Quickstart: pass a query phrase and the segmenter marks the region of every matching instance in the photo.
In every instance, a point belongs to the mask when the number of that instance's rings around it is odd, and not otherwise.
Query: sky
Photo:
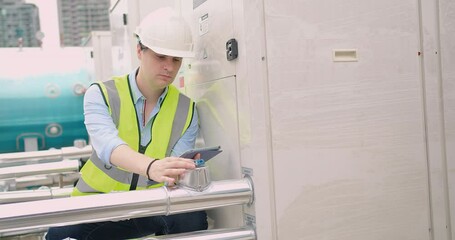
[[[26,3],[32,3],[36,5],[39,9],[40,23],[41,30],[44,34],[43,43],[43,48],[49,49],[52,48],[60,48],[59,31],[58,21],[57,0],[26,0]]]

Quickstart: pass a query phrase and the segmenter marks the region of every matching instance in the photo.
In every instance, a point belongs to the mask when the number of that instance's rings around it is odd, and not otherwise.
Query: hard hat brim
[[[157,53],[160,54],[168,56],[177,57],[187,58],[191,58],[195,57],[195,53],[191,51],[184,51],[174,50],[157,47],[152,46],[152,47],[147,46],[148,48]]]

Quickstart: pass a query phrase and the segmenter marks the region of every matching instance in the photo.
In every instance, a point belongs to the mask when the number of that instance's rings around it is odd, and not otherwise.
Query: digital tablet
[[[199,157],[205,161],[207,161],[212,158],[218,154],[222,152],[221,147],[219,146],[215,146],[213,147],[208,147],[193,149],[187,151],[183,153],[180,157],[185,158],[193,159],[197,153],[201,153],[201,157]]]

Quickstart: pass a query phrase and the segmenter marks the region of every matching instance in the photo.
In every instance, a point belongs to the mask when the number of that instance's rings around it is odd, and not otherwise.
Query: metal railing
[[[149,216],[166,215],[210,209],[226,206],[248,204],[253,203],[253,190],[252,181],[248,178],[232,180],[213,181],[207,189],[201,192],[180,188],[170,188],[164,187],[146,190],[93,195],[89,196],[46,200],[0,205],[0,236],[8,236],[33,229],[46,231],[48,227],[70,225],[82,223],[96,222],[112,220],[121,220]]]
[[[2,198],[1,194],[8,191],[22,190],[28,188],[36,188],[42,186],[56,186],[63,187],[67,185],[72,184],[78,179],[80,175],[79,170],[80,164],[79,160],[62,160],[64,161],[45,163],[41,163],[0,168],[0,199]]]
[[[60,149],[54,149],[38,151],[27,152],[23,152],[7,153],[0,154],[0,166],[7,166],[44,161],[59,161],[65,159],[72,159],[89,158],[92,152],[92,148],[91,145],[88,145],[84,147],[64,147]]]
[[[148,190],[103,194],[73,198],[66,198],[72,193],[72,188],[47,188],[35,190],[4,192],[0,194],[0,218],[0,237],[13,236],[33,233],[42,234],[50,227],[111,220],[120,220],[139,217],[161,215],[167,215],[215,208],[219,207],[244,204],[251,204],[253,200],[253,187],[250,178],[236,180],[216,181],[211,183],[204,191],[196,191],[186,188],[169,188],[165,187]],[[6,181],[17,189],[36,184],[45,185],[61,184],[66,181],[73,182],[78,178],[79,161],[60,161],[66,159],[78,159],[91,157],[92,149],[90,145],[82,148],[76,147],[68,147],[56,150],[50,150],[31,152],[0,154],[0,177],[0,181]],[[192,239],[213,240],[251,240],[256,239],[255,230],[250,226],[226,229],[215,229],[155,237],[146,237],[142,239],[171,239],[188,240]]]
[[[0,189],[6,189],[6,191],[15,191],[20,190],[33,189],[42,186],[47,186],[51,187],[53,186],[57,186],[61,188],[69,185],[73,185],[79,179],[80,173],[78,172],[69,172],[67,173],[60,173],[32,176],[17,178],[12,179],[0,180]]]
[[[78,160],[63,160],[63,161],[47,163],[43,163],[26,165],[9,167],[0,168],[0,179],[15,178],[27,176],[32,176],[36,175],[56,173],[75,172],[79,171],[80,163]]]
[[[72,187],[65,188],[61,188],[57,187],[51,188],[46,187],[44,188],[40,188],[36,190],[8,191],[10,192],[0,192],[0,204],[14,203],[32,201],[69,197],[73,191]]]

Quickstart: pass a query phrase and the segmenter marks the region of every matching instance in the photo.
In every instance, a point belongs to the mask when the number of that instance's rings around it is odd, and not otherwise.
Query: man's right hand
[[[195,164],[193,160],[184,158],[174,157],[167,157],[162,159],[155,161],[152,165],[149,170],[148,175],[151,179],[157,182],[167,182],[169,187],[175,185],[178,180],[178,177],[183,175],[186,171],[195,168]]]

